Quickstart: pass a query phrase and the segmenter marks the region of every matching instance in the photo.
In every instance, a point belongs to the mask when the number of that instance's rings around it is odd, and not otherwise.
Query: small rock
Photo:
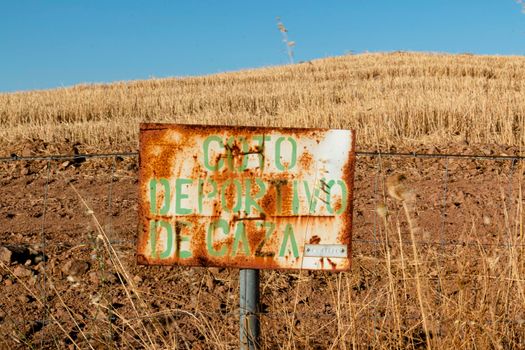
[[[30,147],[28,146],[29,147],[25,147],[21,152],[21,156],[24,157],[30,157],[32,155],[32,151]]]
[[[66,262],[63,266],[62,265],[61,272],[67,275],[69,274],[69,270],[72,264],[72,261],[70,261]]]
[[[448,166],[448,170],[449,172],[454,173],[459,169],[459,163],[457,162],[450,162]]]
[[[97,320],[107,320],[108,318],[108,311],[102,308],[96,308],[94,312],[94,319]]]
[[[216,294],[218,295],[222,295],[227,293],[228,291],[228,287],[225,285],[218,285],[216,288]]]
[[[65,274],[72,277],[79,277],[83,275],[89,270],[90,266],[88,262],[80,260],[71,260],[66,263],[62,268],[61,271]]]
[[[20,245],[5,245],[0,247],[0,261],[5,262],[3,263],[9,264],[13,262],[25,263],[29,259],[31,259],[31,254],[28,248],[24,246]]]
[[[65,319],[69,318],[69,315],[65,309],[59,308],[54,314],[57,318],[62,320]]]
[[[11,262],[12,257],[13,253],[8,248],[1,246],[0,247],[0,261],[7,264],[10,264]]]
[[[21,303],[25,304],[29,303],[30,299],[27,295],[21,295],[17,298]]]
[[[137,275],[133,277],[133,280],[135,284],[139,284],[143,282],[143,279],[139,276]]]
[[[98,273],[95,271],[91,272],[90,272],[88,276],[90,282],[95,285],[99,283]]]
[[[22,266],[16,266],[13,271],[14,276],[21,278],[28,277],[32,275],[32,271]]]
[[[216,282],[214,277],[210,275],[207,275],[205,278],[205,283],[209,291],[213,291]]]
[[[97,285],[101,283],[104,283],[113,284],[117,282],[117,277],[112,273],[108,271],[94,271],[89,273],[89,278],[90,282]]]
[[[428,152],[426,153],[433,154],[439,154],[440,152],[440,151],[437,147],[433,146],[432,146],[428,149]]]
[[[44,273],[47,266],[46,266],[45,262],[41,261],[35,265],[33,269],[36,271],[38,271],[40,273]]]
[[[28,285],[33,286],[37,285],[38,281],[38,277],[35,275],[33,275],[28,281]]]
[[[4,283],[5,286],[11,286],[13,284],[12,280],[8,278],[8,279],[5,280]]]
[[[490,148],[486,147],[480,147],[480,150],[479,150],[483,155],[488,156],[492,154],[492,150]]]
[[[108,271],[104,271],[102,274],[102,281],[112,284],[116,283],[118,281],[118,277],[115,274]]]
[[[220,274],[218,273],[220,272],[219,268],[213,267],[208,268],[209,271],[214,275]]]

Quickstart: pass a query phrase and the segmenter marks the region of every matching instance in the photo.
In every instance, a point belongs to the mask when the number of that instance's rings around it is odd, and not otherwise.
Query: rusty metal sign
[[[346,130],[213,126],[163,124],[140,124],[139,214],[139,230],[137,258],[139,264],[160,265],[209,266],[266,269],[307,269],[340,271],[350,269],[354,162],[355,164],[355,136],[353,131]]]

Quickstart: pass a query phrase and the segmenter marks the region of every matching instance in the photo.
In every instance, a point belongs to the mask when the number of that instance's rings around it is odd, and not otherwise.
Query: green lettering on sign
[[[233,171],[234,169],[233,147],[233,146],[235,142],[235,138],[232,136],[230,136],[227,141],[226,146],[226,152],[227,166],[229,171]]]
[[[249,155],[250,147],[246,138],[242,137],[240,139],[242,143],[242,150],[243,154],[241,166],[237,168],[238,173],[239,172],[242,172],[247,169],[249,159]]]
[[[255,135],[252,139],[258,142],[257,147],[259,152],[257,152],[257,154],[259,161],[259,167],[261,171],[264,171],[264,157],[265,143],[270,141],[271,140],[271,136],[265,135]]]
[[[249,244],[247,239],[245,226],[243,222],[240,222],[237,226],[234,240],[233,247],[231,255],[233,256],[237,255],[237,254],[239,247],[239,243],[242,243],[242,247],[244,251],[244,256],[249,256],[250,254],[250,249]]]
[[[220,170],[223,165],[224,161],[223,159],[219,157],[218,161],[214,164],[212,165],[210,161],[209,155],[210,149],[210,143],[214,142],[218,143],[220,147],[224,149],[224,146],[220,137],[216,135],[211,135],[206,138],[203,144],[204,161],[204,165],[206,169],[213,171],[217,171]]]
[[[282,190],[283,185],[287,185],[287,180],[285,179],[283,180],[279,180],[273,181],[274,187],[275,185],[277,208],[277,214],[280,215],[282,214],[283,201]]]
[[[319,196],[319,191],[320,191],[319,187],[314,185],[314,193],[312,194],[311,190],[307,181],[305,179],[303,182],[306,195],[308,203],[309,211],[310,215],[311,214],[315,213],[317,205],[317,199]]]
[[[194,181],[190,179],[178,178],[176,180],[176,204],[175,206],[176,210],[175,210],[177,215],[186,215],[191,214],[192,210],[188,208],[183,208],[181,202],[182,198],[183,199],[189,198],[189,195],[182,192],[182,186],[187,185],[191,185]]]
[[[207,199],[211,199],[215,197],[217,194],[217,185],[216,181],[212,179],[208,179],[204,180],[203,179],[199,179],[198,184],[198,210],[201,215],[203,211],[204,189],[204,187],[206,183],[206,182],[210,184],[211,184],[212,188],[211,192],[207,194]]]
[[[214,246],[214,241],[213,234],[217,228],[221,228],[225,234],[229,234],[229,226],[227,221],[223,219],[218,219],[218,220],[211,222],[208,228],[207,236],[206,240],[207,244],[207,249],[209,254],[215,257],[221,257],[226,255],[228,250],[227,246],[223,245],[219,250],[216,250]]]
[[[222,209],[227,212],[233,212],[235,213],[240,212],[242,204],[242,185],[238,179],[228,179],[221,185],[221,201]],[[226,191],[232,184],[234,185],[236,196],[235,206],[231,208],[228,207],[228,203],[226,197]]]
[[[162,178],[158,180],[154,179],[151,179],[149,184],[150,192],[150,210],[151,214],[160,215],[166,215],[170,208],[170,200],[171,196],[170,191],[169,182],[166,178]],[[164,198],[162,207],[158,211],[157,204],[157,185],[158,181],[163,186],[164,192]]]
[[[165,259],[171,256],[171,250],[173,246],[173,233],[172,226],[168,222],[164,221],[160,221],[150,220],[150,232],[151,252],[151,256],[160,259]],[[158,228],[165,229],[167,237],[166,242],[166,250],[161,253],[156,252],[157,246],[157,237],[161,234],[158,232]]]
[[[178,249],[177,256],[182,259],[186,259],[191,257],[192,255],[191,251],[183,250],[181,248],[183,242],[189,242],[191,241],[191,237],[186,235],[182,235],[181,232],[184,227],[191,227],[192,223],[191,222],[181,221],[177,221],[175,224],[175,229],[176,233],[175,237],[176,241],[176,247],[178,247]]]
[[[284,233],[284,235],[279,254],[280,257],[284,257],[286,253],[288,242],[289,239],[290,241],[292,246],[292,250],[294,258],[298,258],[299,254],[296,240],[294,235],[293,228],[292,224],[288,223],[285,228]]]
[[[328,189],[327,194],[327,208],[328,212],[332,214],[339,215],[345,212],[346,209],[348,204],[347,201],[348,192],[347,187],[345,182],[341,180],[337,180],[337,182],[334,180],[330,180],[327,184]],[[333,187],[336,183],[340,186],[341,190],[341,206],[338,210],[334,210],[334,209],[331,202],[331,192]]]
[[[299,213],[300,205],[298,191],[297,184],[297,180],[294,180],[293,183],[293,191],[292,208],[293,214],[296,215]]]
[[[266,186],[264,182],[260,179],[256,177],[255,181],[259,187],[259,190],[256,195],[252,197],[251,191],[252,179],[245,179],[245,211],[247,215],[250,215],[252,205],[259,213],[263,213],[263,209],[260,206],[256,201],[256,200],[261,198],[265,195],[266,191]]]
[[[263,246],[264,248],[265,243],[269,241],[271,237],[275,230],[276,224],[272,222],[264,221],[266,222],[257,222],[256,226],[258,227],[256,228],[265,228],[266,230],[264,238],[261,241],[257,247],[255,252],[255,256],[258,257],[271,257],[275,256],[275,252],[266,252],[262,251]]]
[[[291,137],[286,138],[284,137],[279,137],[276,142],[275,149],[275,160],[277,169],[284,171],[292,169],[296,165],[297,155],[297,144],[295,140]],[[281,160],[282,154],[281,148],[282,144],[286,139],[290,143],[292,148],[291,155],[290,163],[286,167],[282,164]]]

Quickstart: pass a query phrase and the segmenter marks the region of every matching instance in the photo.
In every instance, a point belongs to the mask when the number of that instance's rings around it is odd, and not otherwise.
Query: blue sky
[[[525,15],[515,0],[370,0],[324,1],[302,0],[229,1],[91,0],[0,0],[0,92],[51,88],[83,83],[144,79],[152,77],[185,76],[206,74],[287,63],[288,59],[276,23],[276,17],[280,16],[289,31],[289,38],[296,42],[295,57],[297,61],[354,53],[397,50],[510,55],[525,55]]]

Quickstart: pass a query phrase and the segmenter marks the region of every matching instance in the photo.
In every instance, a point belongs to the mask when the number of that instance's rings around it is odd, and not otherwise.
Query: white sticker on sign
[[[347,245],[339,244],[305,244],[305,257],[314,257],[337,258],[346,258],[348,253],[347,252]]]

